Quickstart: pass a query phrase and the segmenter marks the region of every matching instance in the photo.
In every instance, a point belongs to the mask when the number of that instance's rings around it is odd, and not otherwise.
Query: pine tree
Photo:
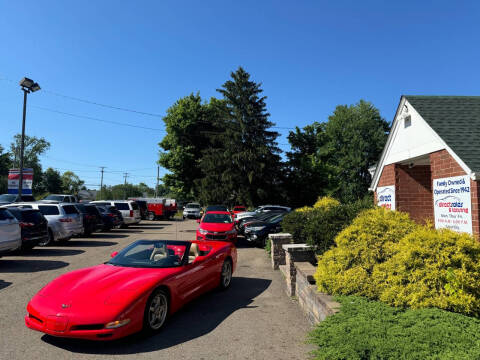
[[[224,202],[251,205],[258,204],[275,198],[276,194],[278,174],[280,170],[280,165],[279,149],[275,139],[280,135],[276,132],[269,130],[275,124],[268,120],[270,114],[266,111],[265,96],[261,96],[262,92],[261,85],[250,80],[250,75],[240,66],[237,71],[231,73],[231,80],[226,81],[218,92],[223,95],[224,105],[223,112],[215,120],[215,126],[221,130],[212,137],[213,147],[205,152],[201,162],[201,168],[205,175],[201,182],[201,192],[207,201],[208,186],[214,186],[218,188],[218,193],[211,196],[208,202],[223,198]]]

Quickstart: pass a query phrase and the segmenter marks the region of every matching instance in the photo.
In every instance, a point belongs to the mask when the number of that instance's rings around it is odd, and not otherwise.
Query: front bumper
[[[45,318],[29,314],[25,316],[25,325],[29,328],[50,335],[57,337],[62,337],[104,341],[117,339],[132,334],[137,330],[128,324],[126,326],[115,329],[80,330],[73,330],[76,328],[71,324],[69,324],[68,318],[63,316],[49,316]]]
[[[230,234],[224,233],[213,233],[201,234],[201,233],[197,231],[196,238],[197,240],[216,241],[227,241],[235,243],[237,240],[237,233]]]

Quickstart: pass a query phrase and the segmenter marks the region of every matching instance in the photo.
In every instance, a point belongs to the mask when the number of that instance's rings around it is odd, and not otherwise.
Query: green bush
[[[341,311],[335,315],[329,317],[318,325],[310,334],[309,341],[319,348],[313,352],[315,359],[327,359],[331,360],[350,359],[422,359],[480,359],[480,320],[462,315],[437,309],[405,310],[388,306],[379,302],[369,301],[363,298],[351,296],[343,296],[336,299],[342,303]]]
[[[413,308],[434,307],[470,315],[480,316],[480,243],[468,234],[455,232],[448,230],[436,230],[422,226],[403,238],[394,248],[394,254],[389,260],[375,267],[372,276],[373,282],[380,292],[379,300],[397,306],[408,306]]]
[[[367,296],[371,298],[378,298],[379,292],[372,282],[371,276],[374,266],[385,261],[393,255],[393,245],[406,235],[411,232],[418,226],[409,218],[408,214],[388,210],[378,207],[363,212],[354,220],[352,224],[343,230],[335,239],[336,246],[325,252],[319,259],[315,277],[319,291],[334,294],[350,295],[354,294]]]
[[[271,241],[269,237],[268,236],[265,242],[265,248],[264,248],[267,253],[270,254],[271,252]]]
[[[282,222],[282,230],[291,234],[295,243],[301,243],[306,242],[307,244],[315,246],[320,254],[329,249],[334,243],[335,236],[343,229],[348,226],[358,213],[367,208],[373,206],[373,204],[364,200],[346,204],[342,204],[334,199],[325,197],[319,199],[313,208],[301,208],[285,216]]]
[[[315,277],[319,291],[337,295],[358,295],[380,300],[391,305],[416,308],[436,307],[469,315],[480,316],[480,244],[472,236],[447,230],[438,230],[416,224],[404,213],[377,208],[363,213],[354,220],[352,224],[340,233],[335,240],[336,246],[325,252],[319,259]]]

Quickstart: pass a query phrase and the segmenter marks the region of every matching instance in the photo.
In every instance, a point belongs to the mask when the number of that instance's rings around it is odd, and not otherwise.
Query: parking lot
[[[147,338],[139,335],[108,343],[95,343],[52,337],[26,328],[24,324],[25,307],[30,298],[48,282],[66,272],[106,261],[111,253],[138,239],[169,239],[188,240],[195,236],[196,221],[144,221],[138,225],[105,233],[99,233],[88,239],[74,238],[64,245],[32,249],[30,253],[19,256],[6,256],[0,259],[0,359],[28,359],[39,357],[55,359],[91,359],[133,356],[137,358],[208,359],[306,359],[311,346],[304,344],[306,334],[310,326],[296,304],[286,296],[282,277],[279,272],[271,270],[269,261],[263,249],[253,248],[240,241],[238,252],[238,267],[231,286],[226,292],[214,291],[206,294],[188,305],[170,318],[164,329],[157,334]]]

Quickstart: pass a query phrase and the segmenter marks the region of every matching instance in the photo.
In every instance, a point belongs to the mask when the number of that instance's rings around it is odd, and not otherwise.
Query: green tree
[[[33,193],[37,194],[45,192],[44,183],[42,179],[43,172],[39,157],[47,151],[50,147],[50,143],[42,137],[41,139],[34,136],[25,135],[24,144],[24,168],[32,168],[34,173],[33,184]],[[19,167],[20,165],[21,134],[16,134],[13,141],[10,146],[10,161],[14,167]]]
[[[313,124],[306,126],[302,129],[297,128],[289,133],[288,138],[292,150],[287,152],[286,173],[286,178],[285,185],[287,189],[288,198],[288,202],[292,207],[311,206],[315,202],[318,197],[327,195],[331,193],[332,169],[328,162],[328,154],[325,147],[327,141],[327,137],[325,131],[325,123],[314,122]]]
[[[275,124],[268,120],[270,114],[266,110],[265,96],[261,96],[263,91],[260,84],[250,80],[250,75],[240,66],[236,71],[231,73],[231,80],[226,81],[217,91],[223,95],[224,104],[214,119],[214,127],[217,129],[211,137],[211,147],[205,151],[200,162],[200,167],[204,175],[200,183],[202,201],[206,203],[217,202],[240,203],[250,205],[274,199],[278,193],[278,176],[281,168],[278,144],[275,142],[279,134],[269,129]]]
[[[188,199],[195,199],[195,180],[198,179],[201,173],[198,162],[203,150],[209,146],[208,138],[204,132],[210,130],[209,124],[210,122],[208,104],[202,104],[202,100],[198,92],[196,95],[192,94],[178,100],[167,110],[167,114],[163,119],[165,123],[167,134],[158,145],[164,150],[160,152],[159,164],[170,171],[163,178],[164,183],[181,198]]]
[[[62,187],[63,185],[62,179],[60,172],[50,167],[44,172],[43,176],[43,180],[45,189],[50,193],[61,193],[63,189]]]
[[[8,188],[8,172],[11,167],[11,162],[10,157],[8,152],[6,153],[5,154],[4,149],[0,144],[0,194],[5,193],[7,192]]]
[[[84,181],[79,178],[74,172],[70,171],[67,171],[63,173],[61,177],[62,185],[63,190],[68,193],[71,194],[77,195],[79,190],[81,189],[84,183]]]
[[[345,202],[363,198],[367,193],[371,180],[371,176],[368,170],[370,166],[377,162],[385,145],[389,129],[389,125],[381,116],[378,109],[369,102],[361,100],[356,105],[338,105],[325,126],[325,133],[327,137],[326,149],[328,156],[328,163],[333,172],[330,182],[333,188],[331,192],[336,197]]]

